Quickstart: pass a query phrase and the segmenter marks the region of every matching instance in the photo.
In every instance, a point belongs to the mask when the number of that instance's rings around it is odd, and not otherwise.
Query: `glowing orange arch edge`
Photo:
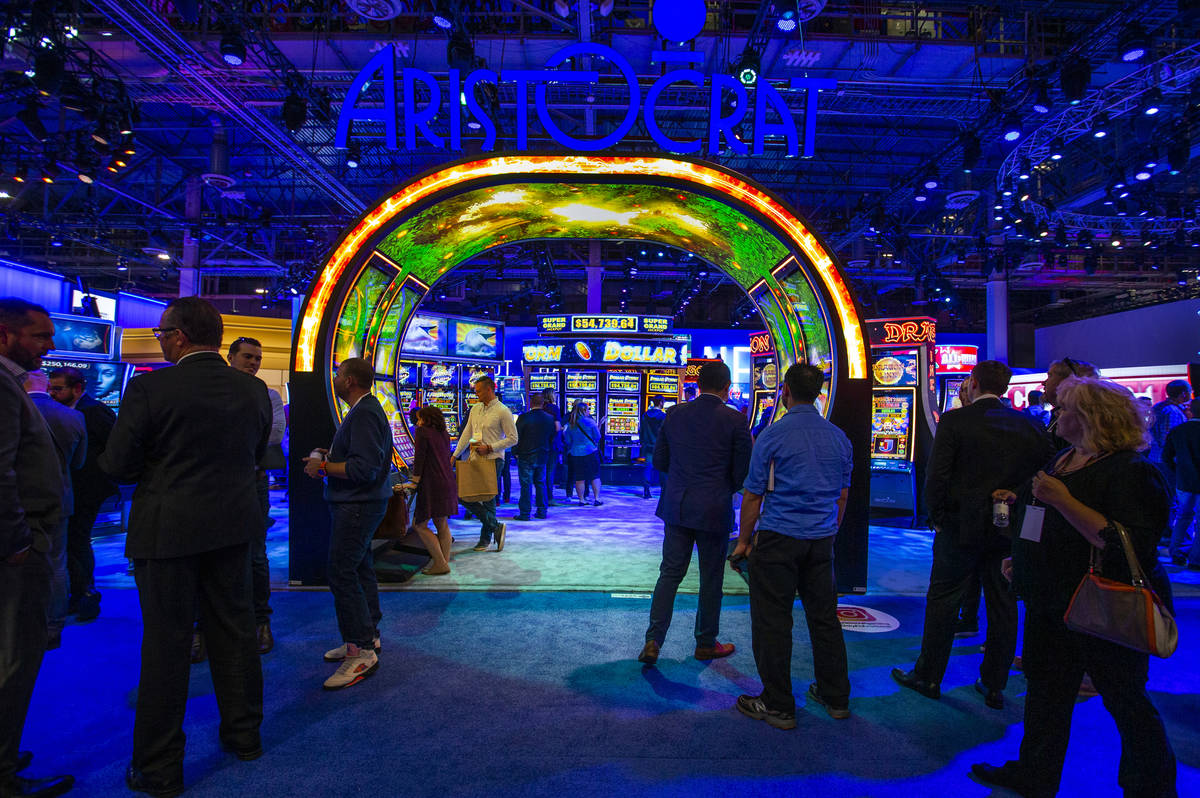
[[[703,185],[720,191],[752,207],[779,227],[807,255],[832,299],[841,325],[847,352],[849,379],[866,378],[866,350],[861,326],[847,285],[822,246],[803,224],[767,194],[734,176],[700,164],[663,158],[612,156],[504,156],[459,164],[434,173],[408,185],[373,209],[341,242],[318,277],[301,321],[295,358],[295,369],[300,372],[314,371],[320,322],[337,283],[363,243],[397,215],[412,205],[446,189],[460,188],[464,182],[513,174],[543,174],[642,175],[672,178]]]

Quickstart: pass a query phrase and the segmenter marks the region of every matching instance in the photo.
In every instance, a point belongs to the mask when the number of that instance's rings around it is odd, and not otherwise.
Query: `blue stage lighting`
[[[1014,112],[1010,112],[1005,116],[1002,128],[1004,141],[1013,142],[1019,139],[1022,134],[1022,124],[1018,115]]]

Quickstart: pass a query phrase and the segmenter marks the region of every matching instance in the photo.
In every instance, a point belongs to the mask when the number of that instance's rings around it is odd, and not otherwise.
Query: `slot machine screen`
[[[958,408],[962,406],[959,396],[959,390],[966,377],[956,377],[952,378],[947,378],[944,382],[944,392],[942,412]]]
[[[635,371],[611,371],[607,373],[607,393],[628,394],[636,394],[640,392],[640,373]]]
[[[639,430],[639,401],[637,397],[628,398],[617,396],[609,396],[607,400],[606,430],[609,435],[637,435]]]
[[[876,385],[886,388],[895,387],[916,387],[918,382],[918,359],[916,351],[900,351],[890,350],[876,358],[873,367],[873,374]]]
[[[872,458],[891,460],[910,460],[912,423],[915,407],[915,392],[911,389],[874,389],[872,400]]]
[[[558,394],[558,371],[545,371],[543,372],[531,372],[529,376],[529,391],[531,394],[538,393],[547,388]]]
[[[587,396],[575,395],[568,395],[566,403],[567,407],[566,412],[569,413],[574,406],[576,402],[582,402],[588,409],[591,416],[594,421],[598,421],[597,406],[597,397],[594,395]]]
[[[44,358],[42,362],[42,370],[48,375],[57,368],[70,367],[77,369],[82,373],[85,383],[84,391],[89,396],[118,412],[121,398],[127,383],[132,374],[133,365],[121,362],[103,362],[70,360],[55,358]]]
[[[674,372],[649,372],[647,380],[647,392],[651,395],[677,396],[679,385],[679,375]]]
[[[566,372],[566,380],[565,393],[594,393],[598,391],[598,374],[594,371],[574,371],[570,370]]]
[[[461,372],[463,380],[461,387],[464,404],[464,418],[469,409],[479,401],[474,392],[474,383],[485,376],[494,378],[494,368],[489,367],[463,366]]]
[[[90,317],[50,314],[55,328],[53,339],[56,347],[48,353],[53,357],[57,357],[108,360],[117,356],[117,326],[112,322]]]

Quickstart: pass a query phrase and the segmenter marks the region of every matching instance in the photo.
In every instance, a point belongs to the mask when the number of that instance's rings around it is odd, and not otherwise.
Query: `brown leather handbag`
[[[1132,546],[1128,531],[1119,522],[1111,521],[1119,536],[1132,576],[1132,585],[1108,579],[1101,575],[1098,550],[1093,546],[1089,570],[1077,588],[1064,616],[1064,622],[1069,629],[1096,637],[1163,658],[1169,657],[1175,651],[1178,641],[1177,625],[1171,613],[1149,586]]]
[[[410,525],[409,492],[400,489],[397,485],[393,490],[393,495],[389,498],[385,515],[373,535],[374,539],[380,539],[397,540],[405,537]]]

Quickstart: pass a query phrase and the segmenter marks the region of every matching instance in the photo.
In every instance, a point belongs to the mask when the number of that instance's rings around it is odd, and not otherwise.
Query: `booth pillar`
[[[1008,287],[1006,275],[1002,270],[995,270],[989,276],[986,286],[986,308],[987,328],[986,332],[987,358],[1007,363],[1008,359]]]
[[[200,294],[199,275],[200,253],[200,242],[192,236],[192,230],[190,226],[184,233],[182,264],[180,268],[179,296],[196,296]],[[190,177],[186,185],[185,194],[185,216],[190,224],[199,224],[202,213],[202,204],[201,181],[196,177]]]
[[[601,255],[600,242],[592,239],[589,243],[589,265],[586,270],[587,285],[586,310],[588,314],[597,314],[602,312],[602,288],[603,266]]]

